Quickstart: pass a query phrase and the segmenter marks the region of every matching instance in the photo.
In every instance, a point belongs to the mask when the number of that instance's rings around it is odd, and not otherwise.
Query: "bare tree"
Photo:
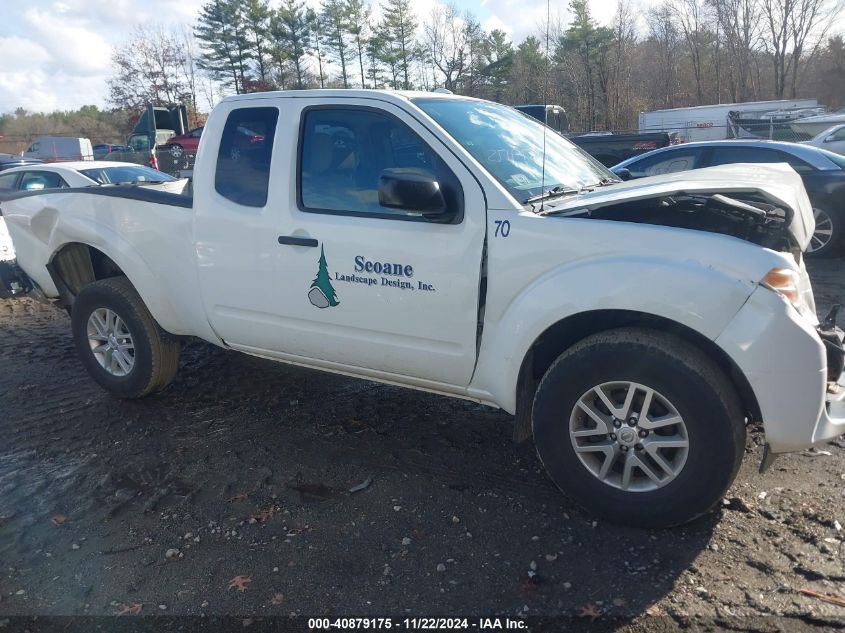
[[[752,58],[760,42],[762,14],[760,4],[761,0],[710,0],[715,11],[718,22],[723,34],[727,54],[729,79],[731,84],[731,96],[734,101],[745,101],[751,97],[752,71]]]
[[[187,85],[188,91],[190,98],[188,103],[190,116],[195,118],[199,112],[197,103],[198,87],[198,81],[197,64],[198,52],[195,41],[193,31],[185,25],[182,25],[179,30],[179,37],[181,41],[183,53],[179,59],[180,71]]]
[[[680,35],[677,29],[674,11],[670,4],[664,3],[648,10],[646,19],[650,36],[656,47],[660,66],[656,69],[661,87],[661,98],[663,107],[674,107],[673,99],[675,92],[676,73]]]
[[[704,0],[670,0],[668,5],[680,26],[688,53],[696,85],[696,96],[699,103],[704,103],[703,70],[708,38],[707,19],[708,8]]]
[[[162,104],[188,102],[195,103],[196,89],[192,48],[185,37],[178,32],[166,30],[162,25],[136,25],[125,43],[113,49],[112,62],[114,73],[109,82],[109,101],[117,107],[135,109],[142,108],[146,103]]]
[[[612,94],[610,98],[610,113],[611,125],[613,129],[624,129],[629,122],[624,120],[624,113],[630,111],[631,81],[633,66],[633,58],[637,41],[637,29],[636,16],[631,0],[618,0],[616,10],[611,26],[613,32],[612,87]]]
[[[818,45],[825,37],[836,16],[842,10],[842,3],[829,0],[760,0],[766,28],[765,47],[770,56],[773,69],[774,93],[777,98],[783,98],[789,85],[791,97],[795,98],[798,72],[803,61],[814,53]]]
[[[444,87],[449,90],[455,90],[468,64],[468,39],[464,21],[455,5],[451,3],[445,6],[437,5],[432,10],[428,20],[423,26],[425,44],[432,63],[441,72]]]

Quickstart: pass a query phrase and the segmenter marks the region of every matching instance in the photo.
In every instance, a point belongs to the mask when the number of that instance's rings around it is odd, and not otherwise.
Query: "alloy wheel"
[[[585,392],[578,400],[570,415],[569,432],[574,451],[583,465],[593,475],[607,485],[629,492],[648,492],[663,487],[678,477],[686,462],[689,451],[689,438],[684,420],[673,404],[659,392],[645,385],[628,381],[615,381],[600,384]]]
[[[91,351],[95,358],[103,369],[110,374],[117,377],[127,376],[133,369],[135,362],[135,348],[132,336],[125,322],[115,311],[105,308],[98,308],[90,314],[87,325],[87,335]]]

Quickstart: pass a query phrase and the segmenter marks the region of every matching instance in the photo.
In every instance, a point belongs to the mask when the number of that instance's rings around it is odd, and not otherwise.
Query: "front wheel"
[[[641,328],[623,328],[589,336],[562,354],[549,369],[538,387],[533,407],[533,429],[537,451],[549,475],[559,488],[594,514],[622,524],[644,527],[666,527],[687,522],[707,512],[724,494],[736,475],[744,452],[745,438],[744,419],[736,392],[717,365],[694,346],[675,336]]]
[[[133,286],[126,277],[114,277],[93,282],[83,287],[74,301],[71,313],[71,323],[74,342],[82,363],[90,375],[101,387],[120,398],[138,398],[166,387],[174,377],[178,366],[179,343],[169,338],[156,323]]]

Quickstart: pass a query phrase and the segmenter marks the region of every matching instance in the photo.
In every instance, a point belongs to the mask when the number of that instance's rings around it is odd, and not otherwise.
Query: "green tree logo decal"
[[[308,292],[308,298],[312,305],[319,308],[335,307],[339,304],[335,291],[331,283],[323,247],[321,245],[321,255],[319,261],[317,276],[313,281]]]

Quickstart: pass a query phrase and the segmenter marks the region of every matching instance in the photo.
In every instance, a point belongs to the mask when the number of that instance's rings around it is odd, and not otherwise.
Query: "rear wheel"
[[[93,282],[83,287],[74,302],[71,314],[72,330],[76,348],[82,362],[91,377],[106,390],[119,398],[138,398],[164,388],[172,381],[178,367],[179,343],[173,340],[157,325],[132,284],[124,277],[115,277]]]
[[[815,222],[815,230],[806,251],[808,255],[816,257],[824,257],[835,254],[841,244],[845,227],[841,214],[832,211],[825,207],[815,206],[813,210]]]
[[[598,334],[577,343],[558,358],[540,382],[534,401],[533,428],[538,453],[550,477],[564,492],[593,513],[619,523],[645,527],[665,527],[690,521],[709,510],[723,495],[736,475],[745,447],[745,425],[737,395],[719,368],[696,348],[679,337],[639,328],[625,328]]]

